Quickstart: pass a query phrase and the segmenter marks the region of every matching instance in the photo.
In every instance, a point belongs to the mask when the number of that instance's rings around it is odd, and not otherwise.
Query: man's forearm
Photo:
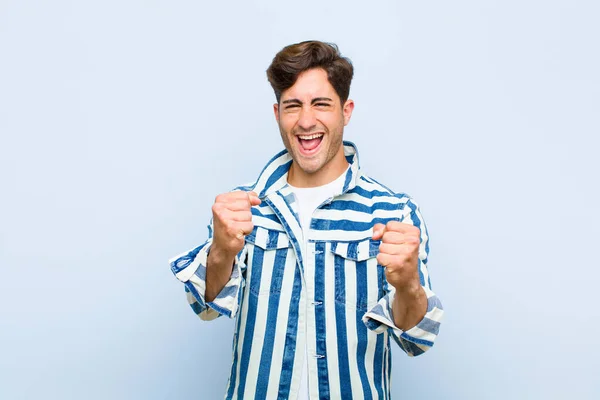
[[[206,303],[213,301],[225,286],[231,277],[235,256],[231,256],[224,254],[215,248],[211,248],[208,255],[206,273],[206,278],[205,301]]]
[[[408,330],[417,325],[424,317],[427,311],[427,297],[423,288],[419,284],[418,288],[407,290],[396,290],[394,300],[392,306],[392,313],[394,318],[394,322],[396,326],[404,331]]]

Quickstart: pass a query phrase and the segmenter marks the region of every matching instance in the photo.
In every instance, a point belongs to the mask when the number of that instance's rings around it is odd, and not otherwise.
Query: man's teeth
[[[321,133],[316,133],[318,134],[307,135],[303,136],[301,135],[298,137],[302,140],[309,140],[322,137],[324,135]]]

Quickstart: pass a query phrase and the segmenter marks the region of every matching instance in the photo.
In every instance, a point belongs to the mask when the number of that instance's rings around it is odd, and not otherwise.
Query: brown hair
[[[349,97],[350,86],[353,75],[353,67],[351,62],[347,57],[342,57],[336,45],[332,43],[326,43],[318,41],[305,41],[300,43],[289,45],[277,53],[267,71],[267,77],[275,93],[276,99],[279,104],[282,92],[292,87],[301,73],[314,68],[321,68],[327,72],[328,80],[340,98],[342,106]]]

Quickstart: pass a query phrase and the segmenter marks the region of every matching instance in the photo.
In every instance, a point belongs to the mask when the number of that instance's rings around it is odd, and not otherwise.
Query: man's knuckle
[[[406,239],[408,244],[415,246],[419,246],[420,242],[420,239],[417,237],[409,237]]]

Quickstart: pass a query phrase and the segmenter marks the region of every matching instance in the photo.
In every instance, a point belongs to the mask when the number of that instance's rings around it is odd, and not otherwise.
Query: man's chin
[[[296,156],[294,159],[294,163],[296,164],[296,169],[304,174],[309,175],[313,174],[317,172],[322,169],[322,164],[316,157],[312,157],[308,160],[306,157],[300,156],[301,157]]]

